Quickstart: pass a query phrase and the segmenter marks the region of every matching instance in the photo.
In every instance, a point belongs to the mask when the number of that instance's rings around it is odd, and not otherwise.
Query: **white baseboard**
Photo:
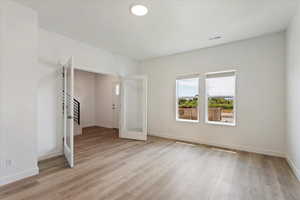
[[[299,182],[300,182],[300,169],[298,169],[295,163],[291,158],[287,157],[286,159],[291,168]]]
[[[37,175],[38,173],[39,175],[39,171],[38,167],[36,167],[34,168],[25,170],[19,173],[12,175],[4,177],[0,179],[0,186],[4,186],[4,185],[12,183],[16,181],[18,181],[22,179]]]
[[[87,128],[96,127],[103,128],[112,129],[113,127],[112,126],[100,125],[94,125],[92,126],[86,126],[82,127],[82,129]]]
[[[86,126],[81,126],[82,129],[86,128],[97,127],[101,127],[98,125],[84,125]]]
[[[52,152],[46,155],[44,155],[38,158],[38,161],[41,161],[49,159],[55,157],[63,155],[63,152],[61,151],[54,151],[56,152]]]
[[[232,150],[236,150],[248,152],[260,154],[274,156],[279,157],[286,158],[286,157],[285,153],[269,150],[264,149],[260,149],[253,147],[246,146],[233,144],[223,144],[212,142],[202,141],[195,139],[181,137],[177,137],[166,133],[162,134],[153,133],[149,133],[149,135],[165,138],[166,138],[183,141],[200,144],[218,147],[232,149]]]

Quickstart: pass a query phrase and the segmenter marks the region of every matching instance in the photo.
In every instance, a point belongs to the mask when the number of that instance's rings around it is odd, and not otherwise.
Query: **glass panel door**
[[[147,80],[145,76],[133,76],[129,77],[123,78],[122,85],[122,107],[121,111],[122,115],[122,124],[120,133],[120,137],[132,139],[143,140],[147,140]]]
[[[73,62],[73,58],[70,58],[64,67],[64,93],[63,91],[64,97],[64,154],[67,160],[70,167],[74,167],[74,115],[73,117],[74,109],[74,97],[73,93],[74,81],[74,73]]]

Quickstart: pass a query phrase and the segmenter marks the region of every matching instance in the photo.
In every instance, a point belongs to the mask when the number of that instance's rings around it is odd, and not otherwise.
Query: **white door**
[[[113,87],[112,96],[112,105],[113,123],[113,128],[118,129],[119,129],[120,126],[119,125],[120,105],[120,93],[121,89],[120,86],[120,82],[118,81],[116,81],[112,83],[112,89]]]
[[[119,137],[122,138],[132,139],[139,140],[147,140],[147,78],[144,76],[131,76],[129,77],[123,77],[121,84],[121,128],[119,132]]]
[[[74,83],[74,78],[73,57],[71,57],[64,66],[63,68],[64,72],[64,93],[63,91],[64,97],[64,154],[67,160],[70,167],[73,168],[74,166],[74,97],[73,93]]]

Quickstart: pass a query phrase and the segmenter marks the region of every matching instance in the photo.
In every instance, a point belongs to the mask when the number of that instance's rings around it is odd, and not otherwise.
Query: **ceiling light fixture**
[[[148,12],[148,8],[146,6],[142,5],[132,5],[130,9],[132,14],[138,16],[143,16],[147,14]]]

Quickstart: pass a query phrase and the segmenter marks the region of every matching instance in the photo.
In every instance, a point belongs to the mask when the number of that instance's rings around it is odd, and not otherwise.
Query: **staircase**
[[[73,98],[74,110],[73,114],[74,128],[74,135],[81,135],[82,133],[82,127],[80,125],[80,119],[81,121],[80,114],[81,116],[80,107],[80,103],[77,99]],[[64,89],[63,91],[63,112],[65,112],[64,109],[64,101],[65,103],[64,99],[65,97],[64,93]],[[70,97],[71,96],[67,95],[67,101],[70,101]]]
[[[73,100],[74,102],[74,135],[82,135],[82,127],[80,125],[80,102],[74,98]]]
[[[79,126],[80,124],[80,102],[74,98],[73,100],[74,102],[74,122],[78,124]]]

